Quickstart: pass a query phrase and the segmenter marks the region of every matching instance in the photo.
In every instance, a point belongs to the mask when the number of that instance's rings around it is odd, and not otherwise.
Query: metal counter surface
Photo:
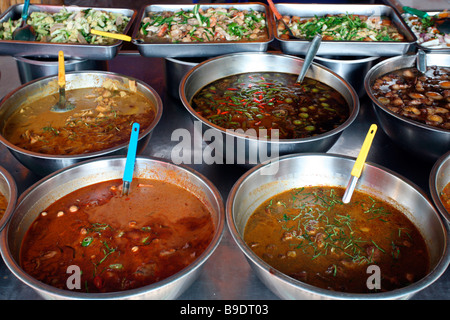
[[[264,286],[252,271],[245,257],[238,248],[226,227],[220,245],[203,267],[203,272],[197,280],[179,299],[188,300],[266,300],[279,299],[271,291]],[[171,139],[174,129],[185,128],[193,133],[193,122],[179,99],[170,95],[167,91],[164,58],[145,58],[133,53],[131,54],[120,54],[112,60],[108,61],[109,71],[130,75],[146,82],[158,92],[163,100],[163,115],[160,122],[154,131],[151,140],[142,155],[171,159],[172,150],[180,141]],[[384,166],[408,178],[429,195],[428,180],[433,163],[428,163],[413,157],[393,144],[380,127],[366,161]],[[361,111],[356,121],[344,132],[336,143],[328,152],[356,157],[371,123],[378,123],[367,95],[360,99]],[[229,192],[235,182],[248,168],[231,164],[185,164],[204,175],[217,186],[225,202]],[[42,299],[37,293],[17,279],[9,270],[1,259],[0,262],[0,300],[33,300]],[[19,194],[41,178],[22,166],[9,152],[4,146],[0,146],[0,164],[6,168],[16,180]],[[0,57],[0,98],[20,84],[14,60],[9,57]],[[450,299],[450,270],[448,270],[436,282],[426,289],[416,294],[412,299]]]

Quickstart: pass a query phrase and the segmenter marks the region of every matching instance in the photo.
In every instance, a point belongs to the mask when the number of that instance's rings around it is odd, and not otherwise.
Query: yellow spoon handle
[[[58,83],[59,87],[61,87],[65,86],[65,68],[64,59],[64,55],[63,51],[59,51],[58,56]]]
[[[376,132],[377,130],[377,126],[376,124],[372,124],[367,134],[355,163],[351,173],[351,175],[356,177],[359,178],[360,176],[369,151]]]
[[[119,34],[107,32],[102,31],[94,29],[91,29],[91,33],[94,34],[111,38],[122,40],[126,41],[131,42],[132,38],[129,36],[123,34]]]

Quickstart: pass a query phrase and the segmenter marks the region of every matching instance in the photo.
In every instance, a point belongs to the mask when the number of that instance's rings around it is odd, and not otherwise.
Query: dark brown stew
[[[393,112],[409,119],[441,129],[450,130],[450,67],[429,66],[425,74],[421,74],[415,67],[397,70],[386,74],[376,79],[372,85],[372,90],[374,95],[380,103]]]
[[[356,293],[377,292],[368,289],[366,282],[369,276],[367,269],[369,265],[379,265],[381,278],[381,291],[389,291],[406,286],[424,277],[429,270],[429,257],[426,244],[418,229],[397,208],[370,195],[356,190],[349,204],[343,204],[341,200],[345,190],[340,187],[306,187],[287,191],[270,198],[257,208],[248,220],[244,234],[244,240],[258,256],[274,268],[298,280],[318,287],[336,291]]]
[[[210,213],[202,202],[188,191],[170,183],[155,180],[135,179],[132,183],[129,196],[121,196],[122,180],[107,181],[82,188],[71,193],[53,203],[33,222],[24,239],[21,250],[21,265],[25,271],[38,280],[58,288],[67,289],[68,274],[66,269],[72,265],[79,266],[81,273],[81,292],[110,292],[121,291],[140,287],[160,281],[178,272],[196,260],[213,239],[214,227]]]
[[[208,121],[224,129],[241,129],[247,132],[248,129],[254,129],[259,137],[259,129],[267,130],[268,137],[274,138],[274,129],[278,130],[277,139],[289,139],[306,138],[325,133],[336,128],[348,119],[350,112],[348,104],[339,92],[327,85],[313,79],[307,78],[300,84],[296,82],[298,75],[274,72],[257,73],[246,73],[234,75],[217,80],[207,85],[194,95],[192,102],[192,106],[197,113]]]

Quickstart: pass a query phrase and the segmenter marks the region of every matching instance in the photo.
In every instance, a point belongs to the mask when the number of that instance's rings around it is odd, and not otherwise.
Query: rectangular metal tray
[[[417,48],[421,49],[426,52],[433,53],[450,53],[450,47],[444,48],[446,47],[440,48],[432,48],[424,46],[419,43],[419,39],[418,38],[416,44]],[[441,11],[427,11],[428,15],[431,17],[437,14],[443,12]],[[410,28],[406,22],[404,16],[403,18],[402,13],[400,13],[400,15],[403,21],[405,21],[405,24],[407,28],[412,32],[410,33],[414,33],[411,28]]]
[[[82,44],[68,43],[54,43],[34,41],[0,40],[0,55],[22,56],[35,57],[57,57],[60,50],[64,51],[64,56],[71,58],[78,58],[96,60],[109,60],[114,58],[117,54],[119,49],[122,44],[123,40],[118,40],[109,45]],[[124,30],[125,35],[131,28],[134,20],[137,14],[137,10],[128,9],[93,7],[65,6],[68,12],[77,12],[88,9],[92,9],[115,13],[120,13],[130,18],[130,20]],[[0,23],[6,21],[10,18],[14,20],[20,19],[22,11],[23,4],[18,4],[11,7],[0,16]],[[31,4],[29,8],[30,13],[35,11],[53,13],[59,12],[64,6],[44,5],[39,5]]]
[[[415,43],[417,39],[407,26],[404,21],[393,8],[385,5],[348,4],[286,4],[280,3],[274,5],[281,15],[292,16],[298,16],[304,18],[309,17],[340,14],[351,14],[384,16],[388,17],[405,37],[405,41],[398,42],[392,41],[379,41],[375,42],[353,41],[343,41],[323,40],[317,53],[318,55],[361,56],[391,56],[405,54]],[[278,37],[276,22],[274,25],[274,33],[275,37],[280,43],[280,48],[284,53],[296,55],[304,55],[308,49],[310,41],[299,39],[293,39],[283,40]]]
[[[262,52],[267,51],[269,43],[274,39],[273,30],[273,17],[265,4],[256,2],[249,4],[201,4],[200,8],[204,10],[211,8],[229,8],[233,7],[239,10],[248,10],[252,9],[256,11],[264,12],[266,16],[268,39],[267,41],[212,42],[199,42],[169,43],[143,42],[132,40],[138,49],[140,54],[145,57],[211,57],[226,54],[240,52]],[[195,5],[165,4],[154,4],[142,8],[139,15],[140,19],[137,19],[133,35],[133,39],[139,38],[139,32],[141,21],[147,16],[149,12],[154,12],[188,10],[192,11]]]

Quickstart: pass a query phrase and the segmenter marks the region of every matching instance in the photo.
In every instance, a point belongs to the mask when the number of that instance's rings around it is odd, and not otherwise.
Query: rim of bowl
[[[378,101],[378,100],[373,94],[371,87],[372,84],[375,79],[373,79],[373,74],[381,68],[387,64],[400,60],[404,60],[406,58],[410,58],[415,57],[415,54],[406,54],[408,55],[395,56],[382,61],[378,63],[369,70],[366,75],[364,79],[364,84],[365,90],[372,102],[374,104],[380,109],[385,112],[399,120],[416,127],[422,128],[422,129],[434,131],[450,135],[450,130],[447,130],[431,126],[431,125],[424,124],[399,115],[396,113],[390,110]],[[397,68],[392,68],[382,74],[388,73],[408,67],[401,67]],[[444,54],[429,54],[432,55],[436,55],[449,56]]]
[[[0,143],[4,144],[7,148],[14,150],[16,152],[36,158],[53,160],[74,159],[88,159],[111,153],[127,146],[129,142],[127,141],[118,145],[102,150],[83,154],[67,155],[55,155],[39,153],[23,149],[11,143],[0,132]],[[135,81],[150,91],[156,101],[155,110],[156,108],[155,118],[152,122],[139,136],[138,141],[146,137],[154,129],[161,119],[163,110],[163,104],[161,98],[154,88],[139,79],[118,73],[107,71],[75,71],[71,72],[67,72],[67,75],[96,74],[121,77]],[[7,99],[29,85],[41,81],[45,81],[52,78],[57,79],[57,76],[52,75],[33,80],[22,85],[10,92],[0,101],[0,110]]]
[[[440,223],[445,241],[444,246],[444,254],[442,255],[434,268],[430,269],[428,274],[419,280],[405,287],[385,292],[373,293],[350,293],[334,291],[321,288],[305,283],[288,276],[272,267],[257,256],[246,244],[240,235],[236,227],[234,222],[232,209],[235,196],[241,184],[248,178],[266,166],[272,165],[270,162],[265,162],[250,169],[239,178],[230,190],[225,209],[227,225],[231,235],[241,252],[257,266],[283,282],[311,294],[318,295],[333,299],[362,300],[396,299],[412,295],[420,291],[434,283],[446,270],[450,262],[450,250],[449,225],[444,222],[435,209],[436,216]],[[356,161],[354,157],[339,154],[327,153],[299,153],[281,156],[275,161],[280,162],[290,158],[301,157],[320,156],[334,158],[341,158]],[[434,210],[434,207],[425,194],[415,183],[391,170],[375,163],[366,162],[366,164],[385,171],[389,174],[393,175],[408,184],[421,194]]]
[[[30,56],[14,56],[13,58],[17,61],[31,65],[40,66],[58,66],[58,57],[54,56],[40,56],[36,57]],[[67,65],[82,63],[90,61],[87,59],[82,59],[74,57],[69,57],[71,58],[66,58],[64,63]],[[39,60],[39,58],[43,58],[50,59],[48,60]],[[55,59],[54,60],[50,60],[51,59]]]
[[[14,179],[10,173],[4,167],[0,166],[0,174],[6,182],[7,183],[10,195],[8,201],[6,209],[3,215],[0,220],[0,233],[6,225],[8,223],[14,212],[17,201],[18,196],[18,192],[17,185]]]
[[[437,180],[440,174],[440,171],[445,162],[450,162],[450,150],[448,152],[441,156],[435,163],[432,168],[429,179],[429,187],[431,196],[434,203],[441,215],[445,218],[448,223],[450,223],[450,212],[448,212],[441,201],[440,194],[443,190],[438,190],[437,185]],[[450,176],[448,182],[446,183],[450,183]]]
[[[236,137],[260,142],[273,143],[270,139],[262,139],[259,137],[251,136],[233,131],[231,132],[226,129],[212,123],[203,117],[198,115],[189,102],[186,97],[184,91],[185,84],[192,74],[204,66],[217,60],[228,58],[232,56],[255,55],[277,56],[293,60],[304,61],[304,59],[295,56],[279,53],[255,52],[242,52],[238,53],[233,53],[211,58],[199,63],[186,73],[181,81],[179,88],[179,95],[183,105],[193,117],[200,121],[205,125],[209,127],[217,130],[224,134],[230,135]],[[330,137],[340,133],[350,126],[358,116],[360,108],[359,98],[354,88],[342,77],[330,69],[315,62],[311,63],[316,67],[330,73],[340,81],[349,91],[353,105],[353,110],[351,110],[348,118],[339,126],[325,133],[319,134],[313,137],[292,139],[278,139],[276,143],[291,144],[311,142],[329,138]]]
[[[36,291],[43,291],[46,295],[50,295],[62,299],[82,300],[87,299],[95,300],[124,299],[131,299],[159,289],[167,285],[187,276],[200,268],[217,249],[223,236],[225,224],[225,209],[222,197],[220,193],[213,183],[201,173],[185,165],[177,165],[170,161],[165,159],[147,156],[137,156],[136,159],[169,165],[198,178],[208,187],[217,203],[219,209],[217,223],[213,237],[210,243],[204,251],[190,264],[178,272],[158,282],[141,287],[133,289],[122,291],[102,293],[94,293],[76,292],[57,288],[42,282],[34,278],[24,271],[20,265],[12,256],[8,243],[9,224],[6,225],[4,232],[0,233],[0,253],[2,253],[4,261],[10,271],[21,281]],[[119,159],[126,159],[122,156],[109,156],[96,159],[89,159],[58,170],[39,180],[24,191],[19,198],[17,204],[19,205],[23,198],[34,191],[40,185],[56,176],[71,170],[76,167],[88,165],[93,162],[101,162]]]
[[[380,58],[380,56],[376,56],[360,57],[353,59],[337,59],[321,56],[315,56],[314,59],[316,59],[320,61],[335,63],[344,64],[366,63],[374,61]]]

